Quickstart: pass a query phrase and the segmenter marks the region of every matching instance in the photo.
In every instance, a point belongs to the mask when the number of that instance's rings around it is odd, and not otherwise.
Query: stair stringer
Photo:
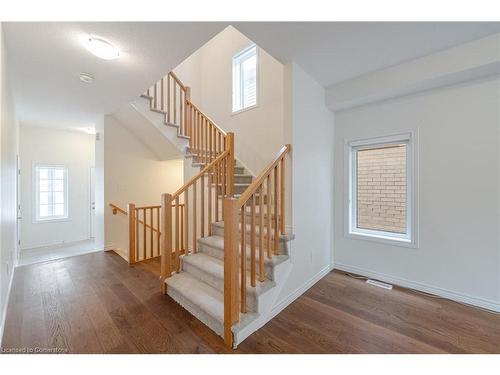
[[[141,98],[130,103],[133,109],[135,110],[146,119],[165,137],[176,147],[178,148],[181,154],[185,154],[189,142],[188,138],[182,137],[179,134],[179,126],[172,124],[165,123],[165,114],[152,110],[149,99],[145,98]]]

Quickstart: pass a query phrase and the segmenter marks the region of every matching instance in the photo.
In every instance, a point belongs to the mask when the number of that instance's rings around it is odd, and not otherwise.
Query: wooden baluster
[[[266,179],[266,200],[267,198],[266,204],[267,208],[266,213],[266,241],[267,257],[271,259],[271,203],[270,197],[271,187],[271,183],[270,179],[271,177],[269,174]],[[264,199],[264,197],[261,198]]]
[[[179,125],[180,134],[183,135],[184,135],[184,102],[186,99],[184,96],[184,91],[181,86],[180,88],[179,86],[179,106],[180,111],[179,118],[180,116]]]
[[[193,107],[193,122],[194,140],[195,140],[194,144],[194,148],[192,152],[193,155],[196,155],[196,151],[198,146],[198,118],[196,110]]]
[[[154,104],[153,107],[154,109],[158,109],[157,104],[157,96],[158,98],[157,91],[157,83],[155,83],[154,86],[154,91],[153,100]]]
[[[151,208],[149,209],[150,215],[150,258],[154,257],[153,256],[154,244],[154,238],[153,227],[154,229],[153,220],[153,208]]]
[[[219,170],[220,162],[217,162],[215,165],[214,175],[215,179],[215,195],[214,193],[215,199],[215,222],[219,222],[219,187]]]
[[[250,258],[251,256],[250,264],[250,268],[251,286],[254,287],[256,286],[256,267],[255,260],[256,262],[255,235],[255,193],[251,199],[250,224],[250,252],[251,250]],[[245,216],[246,214],[246,208],[245,210]]]
[[[264,208],[263,201],[263,185],[261,184],[259,188],[259,282],[263,282],[265,278],[264,257],[264,236],[263,229],[264,231],[263,225],[264,211],[263,206]]]
[[[209,173],[213,173],[213,168],[209,171],[208,178],[208,210],[207,215],[208,235],[211,236],[212,234],[211,224],[212,220],[212,183],[211,174]]]
[[[218,130],[218,136],[217,134],[218,142],[218,154],[217,152],[218,156],[221,152],[221,134]]]
[[[278,167],[277,165],[274,169],[274,198],[273,196],[274,202],[274,216],[273,220],[274,228],[274,255],[279,255],[279,241],[278,218],[278,202],[279,198],[278,181]]]
[[[208,160],[209,164],[212,160],[213,158],[212,139],[213,141],[213,126],[211,122],[209,120],[208,125],[208,132],[209,130],[208,142],[209,146],[208,147]]]
[[[147,259],[146,258],[147,240],[146,233],[146,209],[144,208],[142,209],[143,213],[143,260]]]
[[[214,131],[214,127],[212,123],[210,121],[210,142],[209,153],[209,160],[211,163],[214,157],[214,149],[213,145]]]
[[[180,272],[180,255],[179,228],[180,230],[179,223],[179,197],[177,196],[175,200],[175,254],[176,262],[175,266],[177,272]]]
[[[129,255],[128,253],[129,264],[132,264],[136,262],[135,254],[136,242],[136,229],[135,204],[129,203],[127,206],[127,212],[129,223]]]
[[[161,231],[160,226],[160,209],[158,206],[157,211],[157,234],[156,232],[157,238],[157,249],[156,256],[160,256],[160,235]]]
[[[201,185],[200,192],[201,196],[200,205],[200,226],[201,224],[200,232],[201,238],[205,238],[205,192],[204,194],[205,189],[204,180],[205,182],[204,175],[201,175],[200,180]]]
[[[197,190],[196,188],[197,182],[194,182],[193,185],[193,253],[196,253],[197,247]]]
[[[285,225],[285,161],[284,157],[283,157],[280,162],[280,216],[279,218],[280,222],[281,234],[284,235],[286,230]]]
[[[203,126],[204,128],[204,164],[206,165],[208,162],[208,153],[207,155],[208,147],[208,126],[206,118],[204,118]]]
[[[222,203],[223,209],[223,216],[225,217],[224,244],[224,339],[225,345],[229,348],[233,348],[233,337],[231,327],[239,321],[238,304],[238,252],[238,201],[234,199],[223,199]]]
[[[167,76],[167,122],[169,123],[171,122],[171,118],[170,114],[171,110],[171,96],[170,77],[170,72]]]
[[[184,194],[184,201],[185,199],[184,208],[184,221],[185,219],[184,228],[184,234],[185,254],[188,255],[189,253],[188,235],[189,233],[189,207],[188,203],[189,201],[189,197],[188,190],[186,190]]]
[[[234,145],[234,132],[233,134],[232,132],[227,134],[227,145],[229,153],[228,156],[228,161],[227,165],[228,171],[227,170],[228,178],[228,186],[229,194],[232,198],[234,195],[234,168],[235,164]]]
[[[200,158],[202,146],[201,139],[202,141],[202,131],[201,120],[201,116],[200,112],[197,113],[198,121],[198,144],[197,153],[198,163],[201,163],[201,158]]]
[[[171,268],[172,254],[172,196],[169,194],[162,194],[162,198],[161,211],[162,212],[161,229],[162,234],[161,239],[161,289],[164,294],[166,293],[166,286],[164,282],[165,279],[171,276],[172,266]]]
[[[161,80],[161,88],[160,86],[161,92],[161,108],[160,108],[163,113],[165,109],[164,103],[164,76]]]
[[[227,164],[227,157],[226,157],[222,165],[222,177],[221,175],[222,198],[225,198],[227,194],[226,188],[227,188],[226,168]]]
[[[177,124],[177,83],[174,79],[173,84],[173,112],[174,112],[173,116],[174,120],[174,124]]]
[[[188,107],[191,96],[191,88],[189,87],[185,87],[185,93],[184,91],[185,99],[185,111],[186,127],[185,132],[186,130],[186,136],[190,136],[190,128],[189,111]]]
[[[136,227],[136,247],[135,252],[136,252],[135,256],[135,260],[136,262],[139,261],[140,257],[140,253],[139,230],[139,212],[140,210],[136,208],[135,210],[135,214],[136,220],[135,219]]]
[[[184,241],[184,205],[181,205],[180,208],[180,250],[185,252]]]
[[[241,208],[241,259],[240,257],[241,263],[240,269],[241,281],[240,279],[241,287],[241,313],[247,313],[246,290],[246,203]]]

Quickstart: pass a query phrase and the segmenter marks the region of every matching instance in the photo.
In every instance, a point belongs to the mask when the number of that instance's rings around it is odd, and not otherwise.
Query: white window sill
[[[231,115],[234,116],[250,110],[254,109],[258,107],[258,104],[256,104],[239,110],[237,111],[233,111]]]
[[[344,235],[348,238],[359,240],[369,241],[374,242],[381,243],[393,246],[405,247],[410,248],[417,248],[416,243],[410,239],[406,238],[399,238],[394,236],[388,235],[384,235],[384,232],[379,232],[375,231],[373,232],[364,231],[352,230]]]
[[[40,219],[36,219],[35,218],[34,223],[38,224],[39,223],[48,223],[61,222],[65,222],[70,221],[72,220],[68,217],[62,217],[58,218],[54,218]]]

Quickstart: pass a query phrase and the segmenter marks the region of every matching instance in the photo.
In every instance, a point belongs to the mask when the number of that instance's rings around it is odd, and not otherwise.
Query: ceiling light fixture
[[[91,74],[82,72],[79,76],[80,81],[84,82],[85,83],[92,83],[94,81],[94,77]]]
[[[114,46],[110,43],[105,40],[98,38],[92,37],[88,37],[86,40],[85,45],[88,51],[101,59],[110,60],[118,58],[120,55],[120,51]]]

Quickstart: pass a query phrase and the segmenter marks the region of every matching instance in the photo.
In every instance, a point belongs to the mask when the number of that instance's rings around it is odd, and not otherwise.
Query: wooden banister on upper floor
[[[291,145],[284,145],[276,156],[266,167],[238,199],[228,197],[223,200],[224,224],[224,341],[228,347],[232,347],[233,340],[232,331],[232,326],[239,321],[239,312],[247,313],[247,273],[247,205],[250,209],[249,243],[250,259],[250,287],[256,287],[258,268],[258,281],[263,282],[265,278],[264,255],[265,246],[268,259],[279,255],[279,246],[280,234],[285,236],[285,158],[291,149]],[[257,235],[255,230],[256,224],[255,216],[257,206],[259,210],[258,223],[259,230]],[[256,265],[257,255],[257,248],[259,252],[259,261]],[[237,228],[240,223],[240,232]]]

